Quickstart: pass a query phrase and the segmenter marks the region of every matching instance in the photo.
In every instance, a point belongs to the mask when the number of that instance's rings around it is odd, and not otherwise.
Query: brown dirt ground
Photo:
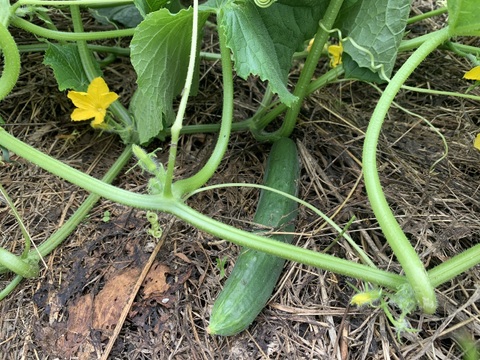
[[[227,257],[227,275],[232,269],[239,248],[175,220],[169,229],[170,217],[160,214],[160,222],[166,229],[166,239],[133,304],[109,357],[115,359],[462,359],[461,337],[480,341],[479,287],[480,270],[477,266],[436,289],[440,306],[432,317],[413,312],[407,319],[418,332],[405,333],[400,342],[383,312],[371,307],[356,308],[348,305],[354,291],[348,283],[361,287],[357,280],[289,262],[270,302],[248,330],[229,339],[206,334],[211,307],[224,281],[219,275],[215,259]],[[0,359],[94,359],[100,356],[120,316],[121,309],[156,243],[145,233],[149,225],[144,212],[101,199],[78,229],[44,261],[39,278],[23,281],[14,293],[0,303]],[[471,146],[480,124],[480,104],[469,100],[402,91],[395,100],[398,105],[390,110],[380,141],[378,156],[382,183],[390,204],[428,269],[478,242],[480,227],[480,153]],[[310,97],[304,106],[293,137],[301,148],[302,172],[300,197],[319,207],[342,227],[353,215],[357,216],[349,231],[380,268],[401,271],[383,237],[367,200],[361,176],[360,162],[364,131],[380,93],[368,84],[348,81],[331,85]],[[7,121],[6,129],[22,140],[76,168],[100,177],[123,149],[117,137],[95,133],[86,123],[72,123],[69,118],[72,107],[64,93],[58,91],[50,70],[41,64],[43,54],[29,53],[22,56],[22,74],[14,91],[0,105],[0,115]],[[88,194],[14,155],[15,162],[1,166],[1,182],[13,200],[35,243],[40,243],[61,226]],[[269,146],[256,143],[248,133],[233,134],[230,149],[212,182],[260,182]],[[230,188],[199,194],[188,203],[208,215],[235,226],[248,228],[258,196],[257,190]],[[408,83],[434,89],[464,92],[469,85],[461,77],[468,67],[463,60],[443,51],[436,51],[415,73]],[[221,81],[219,64],[204,62],[200,93],[189,106],[189,123],[216,122],[221,111]],[[322,252],[337,235],[309,211],[301,209],[296,244]],[[178,164],[180,177],[195,170],[208,155],[214,140],[214,135],[183,136]],[[265,85],[257,80],[236,80],[236,120],[252,116]],[[110,86],[126,103],[135,86],[133,70],[125,59],[119,59],[104,70]],[[18,253],[22,248],[21,232],[9,208],[2,204],[0,211],[1,246]],[[114,184],[133,191],[146,192],[146,177],[139,171],[125,171],[136,164],[133,160]],[[428,119],[446,137],[450,153],[430,171],[431,167],[444,151],[441,139],[418,116]],[[347,243],[340,239],[328,252],[347,259],[358,259]],[[430,20],[409,29],[416,34],[438,26]],[[19,43],[29,43],[34,39],[18,31]],[[5,286],[12,276],[0,275],[0,285]],[[111,221],[102,222],[104,211],[111,211]],[[150,150],[169,145],[156,142]],[[321,63],[319,73],[325,70],[326,63]],[[165,160],[165,149],[158,156]]]

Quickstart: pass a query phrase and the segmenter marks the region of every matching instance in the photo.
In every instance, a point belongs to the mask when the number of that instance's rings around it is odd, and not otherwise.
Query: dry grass
[[[436,289],[440,307],[432,317],[413,312],[407,319],[417,332],[403,334],[400,342],[385,315],[375,307],[354,308],[348,304],[354,292],[349,283],[362,288],[357,280],[289,262],[269,304],[247,331],[227,339],[206,334],[209,312],[222,283],[215,259],[227,257],[227,273],[231,270],[239,248],[176,221],[170,229],[156,261],[169,267],[162,285],[169,286],[160,299],[143,287],[137,296],[109,358],[118,359],[461,359],[461,339],[480,340],[479,296],[480,268],[476,267]],[[480,123],[479,104],[468,100],[432,96],[404,91],[396,99],[398,106],[391,109],[381,137],[378,156],[382,183],[390,205],[428,269],[478,243],[480,228],[480,153],[471,146]],[[122,274],[143,268],[154,244],[146,233],[145,212],[102,200],[71,236],[47,258],[38,278],[22,282],[15,292],[0,303],[0,359],[98,358],[107,341],[116,319],[103,317],[109,328],[78,330],[74,321],[79,306],[93,300]],[[314,94],[304,105],[294,137],[299,146],[303,165],[300,196],[330,215],[341,226],[356,216],[349,232],[380,268],[400,271],[370,209],[363,185],[360,163],[364,132],[379,93],[367,83],[341,82]],[[17,88],[0,105],[0,115],[7,121],[6,129],[22,140],[76,168],[100,178],[122,149],[117,138],[94,133],[86,124],[74,124],[69,121],[71,106],[63,93],[59,93],[49,70],[41,64],[41,54],[25,54],[22,59],[22,72]],[[36,243],[40,243],[61,226],[88,194],[14,155],[14,162],[1,167],[1,179]],[[269,146],[256,143],[248,133],[233,134],[229,151],[213,182],[260,182]],[[201,194],[190,200],[190,204],[208,215],[238,227],[248,228],[256,205],[256,190],[230,188]],[[409,83],[442,90],[463,91],[469,86],[461,78],[466,66],[444,52],[435,52],[415,73]],[[218,64],[203,64],[208,71],[200,85],[200,93],[188,110],[193,123],[216,122],[220,113],[221,81]],[[309,211],[302,209],[297,227],[296,245],[323,252],[335,240],[336,234]],[[193,172],[209,154],[215,139],[213,135],[195,135],[182,138],[178,176]],[[250,117],[264,88],[257,80],[236,81],[236,119]],[[133,91],[135,78],[127,61],[119,59],[104,71],[110,86],[127,100]],[[2,205],[0,212],[1,246],[16,253],[22,250],[21,232],[9,209]],[[136,170],[120,175],[115,185],[137,192],[146,192],[146,178]],[[341,240],[328,251],[342,258],[358,260],[348,244]],[[445,152],[441,139],[419,117],[427,118],[445,137],[450,150],[446,158],[430,168]],[[106,210],[112,213],[110,223],[101,221]],[[4,286],[12,277],[1,274],[0,285]],[[166,225],[169,219],[162,215],[159,222]],[[167,144],[156,143],[151,146],[167,148]],[[165,161],[165,149],[158,156]]]

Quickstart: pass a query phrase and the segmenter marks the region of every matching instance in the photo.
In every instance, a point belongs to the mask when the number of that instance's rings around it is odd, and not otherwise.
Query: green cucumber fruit
[[[226,336],[235,335],[248,327],[264,307],[271,295],[282,271],[285,260],[272,255],[247,248],[243,248],[228,279],[213,306],[209,325],[207,331],[211,334]],[[273,144],[267,163],[264,185],[293,195],[297,195],[299,176],[299,161],[295,143],[291,139],[283,138]],[[284,232],[289,234],[272,235],[271,238],[281,241],[291,243],[293,239],[294,225],[298,207],[296,202],[276,193],[262,190],[254,219],[255,223],[265,226],[279,232]]]

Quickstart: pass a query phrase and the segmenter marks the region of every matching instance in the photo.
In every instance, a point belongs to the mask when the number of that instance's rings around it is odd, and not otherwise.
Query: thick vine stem
[[[0,80],[0,100],[6,97],[14,87],[18,79],[20,72],[20,55],[15,41],[6,27],[0,23],[0,48],[3,53],[4,61],[3,71]]]
[[[256,139],[262,141],[273,141],[281,137],[289,137],[296,124],[298,115],[304,99],[308,92],[308,88],[321,55],[325,44],[327,42],[329,34],[327,30],[332,28],[344,0],[331,0],[328,6],[324,17],[320,22],[324,25],[319,27],[315,36],[313,44],[294,90],[293,95],[297,96],[298,100],[288,109],[283,122],[279,129],[271,133],[266,133],[262,131],[257,131],[253,133]]]
[[[437,304],[434,289],[429,279],[426,271],[421,261],[396,220],[388,204],[382,189],[377,169],[376,150],[381,129],[384,119],[394,98],[407,78],[426,57],[441,44],[448,39],[448,28],[443,28],[430,37],[430,41],[423,43],[406,61],[392,79],[382,95],[373,113],[366,133],[363,151],[363,165],[365,185],[370,203],[381,228],[388,242],[401,265],[414,292],[417,303],[424,312],[431,314],[436,310]]]
[[[221,126],[219,133],[217,142],[212,154],[202,169],[190,178],[179,180],[173,184],[173,189],[176,194],[184,195],[201,187],[211,178],[218,167],[226,151],[232,127],[233,111],[233,70],[231,60],[230,51],[226,44],[226,36],[223,27],[218,27],[222,62],[223,92],[223,104]]]
[[[5,130],[0,128],[0,145],[12,150],[18,155],[54,174],[89,191],[112,201],[130,206],[170,213],[180,218],[206,232],[237,244],[273,254],[290,260],[328,270],[374,283],[395,290],[406,282],[404,277],[364,265],[337,258],[331,255],[323,254],[291,245],[285,244],[232,227],[217,221],[195,211],[179,201],[156,195],[149,195],[135,194],[108,184],[92,177],[46,155],[8,134]],[[430,270],[434,284],[438,285],[456,276],[477,263],[480,246],[476,246],[464,256],[459,255],[449,260],[437,268]],[[38,247],[42,252],[52,249],[46,244],[42,244]]]
[[[33,24],[28,21],[15,16],[13,16],[11,20],[11,24],[24,30],[40,37],[62,41],[75,41],[82,40],[86,41],[108,39],[113,38],[133,36],[135,29],[129,29],[109,30],[97,32],[80,33],[70,32],[65,32],[46,29],[40,26]]]

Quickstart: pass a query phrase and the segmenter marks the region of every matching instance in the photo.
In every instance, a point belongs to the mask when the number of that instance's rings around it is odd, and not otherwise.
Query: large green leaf
[[[341,30],[343,37],[347,36],[354,40],[356,44],[370,52],[374,60],[372,65],[372,57],[365,51],[356,47],[348,40],[343,43],[345,53],[349,55],[343,58],[347,76],[369,81],[381,81],[379,65],[382,66],[387,78],[391,75],[395,62],[399,45],[403,37],[404,32],[410,9],[410,0],[363,0],[348,4],[348,9],[343,7],[340,16],[335,26]]]
[[[45,53],[43,63],[52,67],[60,91],[71,89],[78,91],[86,91],[90,82],[84,71],[77,46],[73,44],[61,45],[49,43]],[[98,73],[101,73],[100,69],[97,63],[95,63],[96,69]]]
[[[133,113],[136,120],[140,143],[145,143],[160,133],[164,128],[172,123],[174,118],[173,105],[173,99],[183,91],[189,59],[192,29],[192,18],[193,12],[191,8],[172,15],[167,9],[162,9],[147,15],[145,19],[137,28],[131,43],[131,60],[138,76],[137,82],[138,88],[130,104]],[[199,28],[203,27],[209,15],[205,10],[199,13]]]
[[[132,28],[136,27],[143,19],[143,17],[138,9],[133,5],[123,5],[121,6],[109,7],[91,10],[98,21],[104,24],[120,24],[127,27]]]
[[[134,3],[144,18],[147,14],[156,11],[164,7],[170,1],[168,0],[134,0]]]
[[[208,2],[210,6],[216,5],[218,10],[218,22],[225,30],[227,37],[227,45],[232,51],[237,74],[242,78],[246,78],[250,75],[257,75],[263,80],[268,80],[273,91],[279,95],[281,101],[289,106],[297,99],[288,90],[286,86],[287,76],[292,64],[292,57],[295,51],[302,49],[305,40],[312,38],[318,27],[318,23],[325,10],[326,2],[319,0],[314,7],[302,6],[291,6],[279,3],[275,3],[269,7],[264,9],[257,6],[251,1],[216,0]]]
[[[450,35],[453,36],[480,36],[480,19],[479,15],[480,7],[480,0],[448,0],[449,23]]]

